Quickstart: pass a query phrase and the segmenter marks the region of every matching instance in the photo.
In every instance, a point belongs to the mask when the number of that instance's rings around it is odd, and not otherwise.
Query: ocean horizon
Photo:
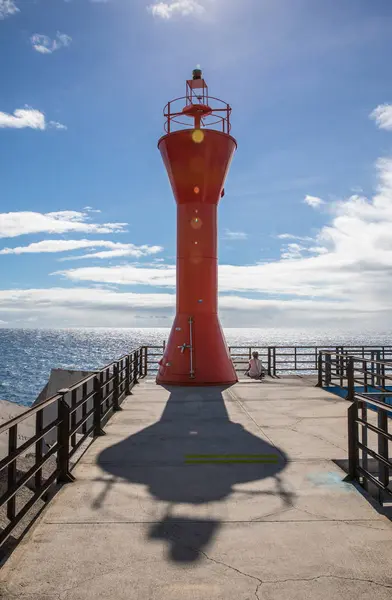
[[[48,380],[52,368],[87,370],[98,369],[114,359],[142,345],[154,345],[161,346],[170,333],[170,328],[88,328],[21,329],[15,328],[0,328],[0,400],[6,400],[28,406],[32,404]],[[363,332],[301,329],[255,328],[224,328],[227,341],[230,346],[269,346],[300,345],[304,346],[325,345],[389,345],[392,337],[390,332],[361,331]]]

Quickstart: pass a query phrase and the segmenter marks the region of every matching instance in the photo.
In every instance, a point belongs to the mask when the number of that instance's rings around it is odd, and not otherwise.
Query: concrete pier
[[[312,379],[289,377],[258,382],[242,381],[230,388],[163,388],[146,379],[136,387],[106,427],[106,435],[95,439],[73,472],[78,481],[63,487],[1,570],[0,598],[31,600],[254,600],[337,600],[389,600],[392,595],[392,526],[390,520],[357,488],[345,481],[346,473],[337,465],[347,459],[347,401],[316,388]]]

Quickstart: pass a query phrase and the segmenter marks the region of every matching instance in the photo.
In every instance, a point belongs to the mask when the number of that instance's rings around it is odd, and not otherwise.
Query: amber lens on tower
[[[204,138],[204,134],[202,130],[198,129],[195,129],[192,133],[192,139],[195,143],[199,143],[203,142]]]
[[[202,222],[200,218],[198,217],[193,217],[191,221],[191,225],[193,229],[200,229],[202,225]]]

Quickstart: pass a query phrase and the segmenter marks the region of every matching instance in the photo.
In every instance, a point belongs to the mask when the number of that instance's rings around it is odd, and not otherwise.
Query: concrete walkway
[[[1,598],[31,600],[255,600],[337,600],[389,600],[392,596],[392,527],[390,521],[379,513],[353,485],[344,482],[345,474],[334,462],[347,458],[346,423],[347,402],[315,388],[312,381],[295,377],[261,382],[242,382],[227,390],[211,388],[159,388],[151,381],[144,381],[124,403],[122,412],[115,415],[106,427],[107,435],[94,441],[74,471],[78,481],[63,488],[48,507],[43,516],[2,569]]]

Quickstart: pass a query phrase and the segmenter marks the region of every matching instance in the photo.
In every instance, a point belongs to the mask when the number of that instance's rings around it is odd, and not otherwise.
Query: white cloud
[[[249,292],[286,295],[288,296],[337,297],[343,298],[346,292],[347,273],[339,273],[339,269],[332,265],[332,272],[327,268],[328,262],[331,258],[331,253],[324,255],[296,260],[284,260],[256,265],[219,265],[219,288],[221,292]],[[176,281],[176,270],[174,265],[141,266],[134,264],[128,264],[109,267],[85,267],[56,272],[54,275],[61,275],[74,282],[90,282],[121,285],[165,287],[174,288]]]
[[[16,5],[13,0],[0,0],[0,20],[4,19],[9,16],[11,16],[19,12],[19,8]]]
[[[38,242],[32,243],[26,246],[22,246],[11,248],[4,248],[0,250],[0,255],[43,253],[58,253],[88,248],[96,248],[100,247],[109,248],[110,250],[106,252],[100,252],[79,256],[67,257],[67,260],[73,259],[90,258],[110,258],[114,256],[130,256],[138,258],[144,256],[149,256],[161,252],[163,248],[159,246],[149,246],[147,245],[137,246],[133,244],[126,244],[103,240],[91,240],[84,239],[80,240],[45,240]]]
[[[66,129],[66,127],[60,123],[54,121],[46,122],[44,113],[27,106],[22,109],[16,109],[13,114],[11,114],[0,112],[0,128],[14,128],[16,129],[29,128],[41,130],[45,130],[49,126],[58,129]]]
[[[323,246],[311,246],[306,249],[308,252],[321,255],[322,254],[326,254],[329,252],[328,248],[327,248]]]
[[[51,54],[57,50],[61,48],[69,46],[73,39],[68,35],[63,33],[57,32],[56,38],[52,39],[46,35],[38,34],[33,34],[30,39],[33,49],[42,54]]]
[[[236,241],[245,240],[248,238],[248,234],[244,232],[237,232],[226,229],[224,235],[225,239]]]
[[[10,238],[25,234],[48,233],[53,233],[60,234],[70,232],[93,233],[105,233],[122,232],[127,224],[125,223],[106,223],[100,224],[88,222],[89,216],[86,212],[68,211],[62,211],[46,213],[42,213],[29,211],[23,211],[19,212],[0,213],[0,238]]]
[[[167,1],[158,1],[148,7],[148,10],[155,16],[167,20],[177,16],[201,16],[206,10],[205,1],[199,0],[169,0]]]
[[[313,208],[317,208],[321,206],[321,205],[325,203],[321,198],[309,195],[306,195],[304,200],[304,204],[305,203]]]
[[[56,287],[45,289],[20,289],[0,290],[0,318],[8,322],[8,326],[30,326],[34,322],[34,327],[41,326],[88,326],[125,327],[158,324],[169,326],[175,305],[175,294],[150,294],[122,293],[101,287],[89,288],[80,287],[76,288],[66,288]]]
[[[99,209],[94,209],[93,207],[89,206],[85,206],[83,210],[93,213],[100,213],[103,212]]]
[[[383,104],[378,106],[374,109],[370,115],[370,118],[374,119],[380,129],[384,129],[392,132],[392,104]]]
[[[65,125],[55,121],[50,121],[48,124],[48,126],[56,129],[62,130],[66,130],[67,128]]]
[[[314,238],[307,236],[299,236],[292,234],[286,233],[284,233],[277,235],[278,240],[279,239],[290,239],[304,241],[314,241]]]
[[[59,287],[44,289],[22,289],[0,290],[0,311],[13,312],[26,309],[47,310],[48,306],[53,306],[75,308],[101,309],[126,310],[130,308],[171,308],[175,306],[175,294],[156,294],[122,293],[102,288],[63,288]]]
[[[146,285],[160,287],[174,287],[176,279],[176,270],[174,265],[159,265],[152,267],[141,267],[133,264],[108,267],[85,267],[56,272],[52,275],[61,275],[73,281],[86,281],[109,284],[136,285]]]
[[[37,110],[27,107],[23,109],[16,109],[13,114],[11,114],[0,112],[0,128],[28,128],[44,130],[46,127],[45,118],[44,114]]]
[[[294,242],[288,244],[281,249],[281,258],[291,260],[295,259],[299,259],[307,255],[317,254],[319,255],[328,253],[328,249],[322,246],[307,246]]]
[[[149,246],[145,245],[141,246],[137,246],[130,244],[112,243],[112,250],[103,251],[77,256],[65,258],[61,260],[75,260],[95,258],[103,259],[107,259],[123,257],[129,257],[129,256],[138,258],[143,256],[147,256],[159,253],[164,249],[160,246]]]
[[[297,243],[290,243],[282,253],[281,256],[284,259],[294,259],[301,258],[304,251],[306,251],[306,247],[303,246]]]
[[[95,326],[124,327],[149,325],[153,319],[153,325],[170,326],[175,310],[175,293],[145,293],[121,292],[101,287],[90,288],[86,287],[67,288],[56,287],[45,289],[20,289],[0,290],[0,315],[2,320],[7,322],[9,326],[33,323],[37,326]],[[231,295],[219,297],[219,304],[222,321],[229,326],[235,324],[245,323],[249,325],[270,326],[272,322],[281,325],[283,320],[294,325],[310,323],[312,326],[315,313],[314,304],[311,300],[254,299]],[[337,304],[331,301],[323,301],[318,304],[319,309],[318,316],[322,320],[332,315],[339,319],[343,319],[345,324],[359,314],[357,308],[350,300]],[[363,318],[370,316],[365,312],[361,312]]]

